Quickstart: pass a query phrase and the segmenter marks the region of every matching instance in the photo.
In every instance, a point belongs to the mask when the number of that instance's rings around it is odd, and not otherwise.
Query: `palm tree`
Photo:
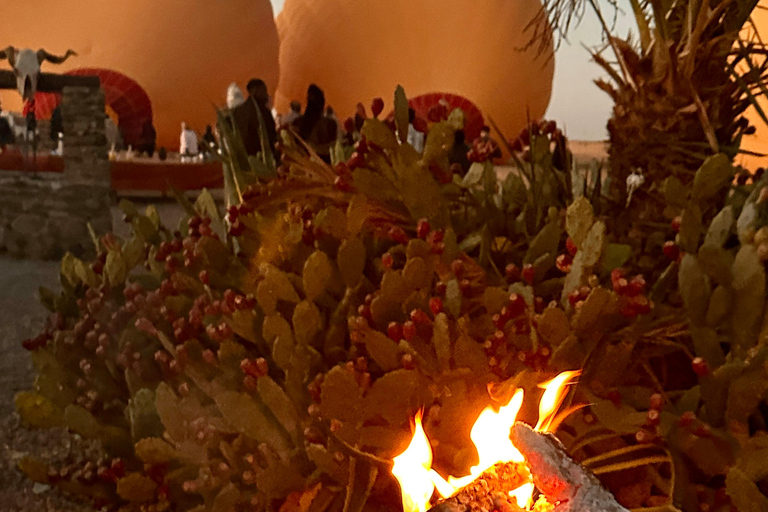
[[[768,92],[765,85],[768,69],[767,50],[751,18],[759,0],[667,0],[628,0],[637,24],[637,36],[632,39],[622,39],[613,35],[598,0],[544,0],[542,10],[529,26],[532,35],[531,44],[542,43],[554,33],[560,42],[589,10],[597,16],[603,26],[605,47],[592,51],[592,56],[608,75],[607,80],[596,80],[597,85],[611,96],[615,106],[608,124],[610,143],[609,161],[610,191],[617,207],[624,207],[627,193],[626,180],[633,171],[640,170],[646,178],[646,186],[635,194],[633,217],[660,220],[657,215],[664,210],[661,195],[652,192],[660,190],[665,179],[673,175],[685,186],[692,181],[695,172],[707,157],[722,152],[732,159],[739,153],[742,135],[755,131],[743,114],[752,106],[768,124],[757,99]],[[610,8],[618,9],[617,0],[606,0]]]

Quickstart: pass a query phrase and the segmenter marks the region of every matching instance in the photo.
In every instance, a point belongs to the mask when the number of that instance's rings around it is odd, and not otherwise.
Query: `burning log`
[[[564,447],[552,434],[537,432],[526,424],[516,422],[511,432],[511,440],[526,458],[526,463],[500,463],[491,468],[455,495],[436,504],[428,512],[523,512],[530,509],[521,508],[515,497],[509,495],[510,489],[516,489],[527,482],[530,474],[536,487],[546,499],[534,505],[533,511],[550,512],[627,512],[601,484],[597,478],[568,456]]]
[[[429,512],[520,512],[526,510],[519,506],[516,498],[508,493],[512,489],[517,489],[529,482],[529,473],[525,463],[510,462],[497,464],[484,472],[475,480],[463,488],[455,495],[436,504]]]
[[[516,423],[511,430],[511,440],[525,457],[536,487],[555,506],[552,512],[630,512],[616,501],[612,494],[605,489],[596,477],[569,457],[563,445],[553,435],[534,431],[531,427],[522,423]]]

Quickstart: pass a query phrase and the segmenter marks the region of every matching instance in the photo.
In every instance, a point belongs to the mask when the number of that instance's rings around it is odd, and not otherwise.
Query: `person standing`
[[[185,122],[181,123],[182,130],[180,138],[180,147],[179,154],[180,152],[182,162],[191,162],[198,154],[198,138],[195,132],[187,126]]]
[[[461,169],[461,177],[465,176],[471,165],[468,155],[471,148],[466,144],[465,137],[465,132],[462,130],[457,130],[454,135],[455,138],[453,147],[449,156],[449,163],[453,166],[455,163],[457,166],[457,170]]]
[[[247,100],[233,110],[233,116],[236,126],[243,141],[248,156],[256,156],[262,151],[261,142],[261,132],[259,114],[263,121],[266,132],[266,137],[270,144],[269,150],[274,152],[277,139],[276,124],[269,106],[269,96],[266,84],[261,79],[254,79],[248,82],[247,89],[249,96]]]
[[[15,134],[13,129],[10,123],[6,117],[2,115],[2,106],[0,103],[0,152],[8,145],[15,143]]]
[[[142,125],[141,140],[138,149],[140,153],[146,153],[149,158],[152,158],[156,149],[156,131],[149,119]]]
[[[311,145],[314,150],[325,162],[330,163],[331,148],[336,142],[338,130],[337,122],[325,116],[325,97],[323,92],[316,84],[312,84],[308,87],[307,96],[307,105],[303,115],[296,122],[298,136]]]

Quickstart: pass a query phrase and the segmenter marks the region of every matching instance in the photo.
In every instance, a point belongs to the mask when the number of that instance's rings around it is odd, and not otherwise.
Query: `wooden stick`
[[[514,444],[525,457],[536,486],[549,502],[555,504],[554,512],[630,512],[618,503],[612,494],[605,489],[596,477],[569,457],[563,445],[553,435],[536,432],[528,425],[521,423],[516,423],[511,430],[511,438]]]

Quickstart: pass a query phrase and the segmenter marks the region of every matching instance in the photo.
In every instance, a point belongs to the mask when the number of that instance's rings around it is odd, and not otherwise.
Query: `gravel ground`
[[[33,378],[31,361],[28,354],[21,346],[21,341],[38,333],[44,324],[46,312],[39,304],[36,297],[38,286],[56,287],[58,279],[58,262],[35,262],[0,258],[0,512],[85,512],[88,508],[70,501],[57,492],[29,481],[15,468],[18,460],[28,455],[52,462],[64,462],[85,452],[85,443],[61,429],[50,431],[31,431],[23,427],[14,411],[13,398],[16,392],[30,388]]]

